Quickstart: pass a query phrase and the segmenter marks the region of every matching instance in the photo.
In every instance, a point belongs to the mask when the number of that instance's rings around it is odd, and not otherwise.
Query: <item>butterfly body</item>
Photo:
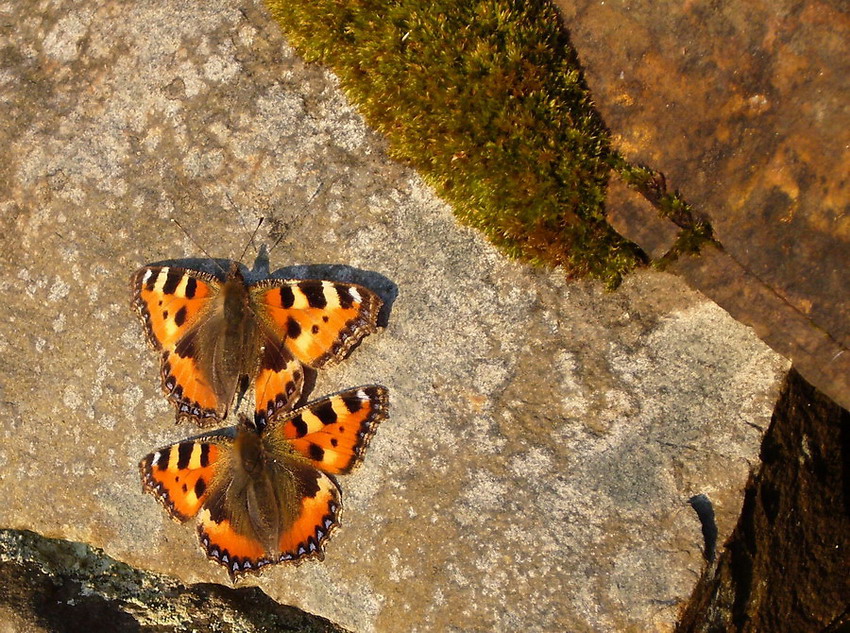
[[[163,389],[176,408],[178,419],[190,419],[202,425],[226,417],[234,398],[241,398],[252,381],[255,389],[255,415],[262,425],[278,410],[291,408],[300,396],[304,379],[303,365],[319,368],[338,362],[367,334],[375,331],[377,318],[382,302],[371,290],[352,284],[315,280],[267,279],[252,283],[246,282],[237,263],[233,262],[223,282],[209,273],[167,266],[148,266],[137,271],[131,279],[132,304],[143,323],[149,343],[161,352],[161,376]]]
[[[324,558],[324,543],[338,524],[342,505],[340,488],[331,474],[349,472],[359,462],[376,427],[386,417],[387,393],[383,387],[369,386],[350,390],[316,401],[285,415],[276,416],[266,427],[258,427],[243,415],[234,434],[218,432],[168,446],[145,457],[140,464],[144,490],[153,493],[175,520],[182,522],[197,515],[199,540],[208,558],[227,567],[231,576],[257,571],[265,565],[281,562],[298,562],[309,557]],[[334,411],[334,420],[329,419],[328,411]]]
[[[234,262],[218,295],[211,302],[205,325],[197,330],[198,347],[195,352],[201,374],[209,377],[209,383],[218,403],[216,416],[222,419],[226,417],[228,406],[237,395],[241,395],[247,388],[248,382],[254,378],[259,368],[259,362],[262,346],[256,310],[238,267]],[[270,344],[281,344],[272,333],[265,333]],[[300,383],[295,388],[300,392]]]

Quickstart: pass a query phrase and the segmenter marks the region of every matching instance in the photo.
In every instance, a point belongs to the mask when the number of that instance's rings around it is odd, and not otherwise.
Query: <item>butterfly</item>
[[[170,445],[146,456],[139,464],[144,491],[154,494],[174,520],[182,523],[197,515],[199,541],[208,558],[226,567],[233,581],[240,574],[257,572],[267,565],[283,562],[299,563],[308,558],[324,559],[324,544],[338,524],[342,507],[341,490],[332,475],[349,473],[361,460],[367,445],[379,423],[388,416],[388,391],[383,387],[375,385],[350,389],[315,401],[293,411],[279,414],[261,428],[242,415],[234,434],[222,430]]]
[[[247,284],[237,263],[233,261],[223,281],[210,273],[168,266],[145,266],[131,276],[132,307],[142,321],[149,343],[161,353],[161,386],[176,409],[177,420],[190,419],[202,425],[225,419],[234,398],[241,399],[252,380],[255,388],[255,417],[261,426],[278,410],[291,408],[299,399],[304,379],[302,364],[316,369],[329,366],[343,359],[364,336],[375,331],[377,316],[383,302],[373,291],[355,284],[316,280],[267,279]]]

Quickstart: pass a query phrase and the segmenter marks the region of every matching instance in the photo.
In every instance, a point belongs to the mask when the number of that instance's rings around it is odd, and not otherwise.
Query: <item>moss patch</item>
[[[604,219],[605,184],[611,167],[608,134],[594,108],[557,10],[551,3],[502,0],[399,0],[392,2],[373,0],[267,0],[293,46],[307,59],[328,65],[338,75],[348,95],[370,124],[389,139],[391,156],[416,168],[466,223],[481,230],[508,255],[544,264],[562,266],[570,276],[592,276],[615,286],[626,272],[647,261],[640,249],[614,232]]]
[[[660,216],[671,221],[681,229],[673,246],[660,260],[653,262],[656,267],[663,268],[677,259],[682,254],[697,254],[705,244],[710,243],[720,247],[713,234],[713,230],[708,220],[695,215],[690,206],[680,195],[678,191],[671,193],[667,191],[664,175],[645,167],[631,164],[615,151],[608,156],[608,163],[627,185],[641,193],[656,209]]]

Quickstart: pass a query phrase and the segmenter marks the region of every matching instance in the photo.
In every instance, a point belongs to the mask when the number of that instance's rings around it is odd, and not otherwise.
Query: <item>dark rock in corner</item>
[[[774,633],[836,632],[850,630],[850,447],[850,413],[832,402],[791,370],[761,449],[762,468],[750,479],[740,520],[717,563],[706,571],[698,585],[676,631],[680,633],[767,631]]]
[[[190,630],[200,633],[221,631],[253,633],[276,631],[344,633],[343,629],[322,618],[277,603],[256,587],[233,588],[211,583],[185,585],[163,575],[143,572],[113,559],[85,544],[46,538],[29,531],[0,530],[0,630],[30,632],[101,631],[120,632],[153,631],[164,633]]]

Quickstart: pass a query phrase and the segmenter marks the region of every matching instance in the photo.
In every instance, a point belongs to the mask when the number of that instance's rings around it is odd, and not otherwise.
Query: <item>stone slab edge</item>
[[[715,247],[708,247],[697,257],[680,258],[669,270],[681,276],[692,287],[709,297],[739,321],[752,327],[758,336],[780,354],[788,358],[803,377],[844,408],[850,410],[850,352],[826,331],[815,324],[803,313],[794,307],[772,288],[748,271],[729,254]]]
[[[728,253],[717,247],[710,246],[703,249],[699,256],[684,256],[665,269],[683,278],[688,285],[711,299],[737,320],[751,327],[762,340],[778,353],[789,359],[804,378],[845,409],[850,409],[850,351],[770,286],[748,270]],[[675,227],[672,222],[658,218],[652,220],[654,228],[650,230],[639,229],[648,216],[640,210],[649,204],[638,194],[616,179],[612,179],[607,204],[621,220],[615,223],[615,228],[650,254],[658,250],[658,233]]]

